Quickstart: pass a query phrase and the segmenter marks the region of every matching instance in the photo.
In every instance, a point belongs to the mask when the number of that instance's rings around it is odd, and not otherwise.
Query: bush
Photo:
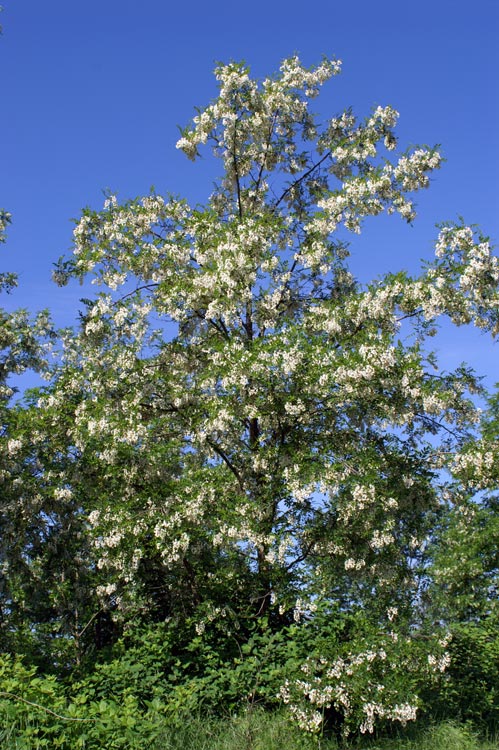
[[[450,664],[433,692],[427,695],[427,702],[436,716],[469,721],[483,729],[494,729],[499,727],[499,624],[496,618],[489,618],[480,622],[456,623],[451,628],[452,638],[449,644]]]

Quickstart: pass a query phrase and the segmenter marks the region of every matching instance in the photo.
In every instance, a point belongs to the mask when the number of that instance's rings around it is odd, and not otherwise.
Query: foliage
[[[429,622],[439,618],[447,623],[450,635],[448,649],[450,660],[449,667],[427,697],[437,715],[456,717],[482,727],[497,727],[499,720],[499,701],[498,580],[499,562],[497,541],[499,537],[499,477],[497,417],[497,394],[488,399],[488,407],[483,414],[480,440],[469,441],[455,459],[456,494],[461,501],[448,508],[435,531],[431,547],[432,561],[428,571],[430,583],[425,594],[427,615]]]
[[[453,621],[478,622],[483,619],[497,618],[497,613],[499,578],[499,554],[497,543],[499,536],[499,497],[494,495],[482,498],[480,502],[467,499],[451,509],[444,519],[438,535],[435,540],[433,553],[431,598],[434,614],[437,610],[449,623]]]
[[[10,312],[0,308],[0,646],[4,649],[24,651],[25,637],[30,631],[33,623],[27,615],[39,593],[38,571],[27,562],[35,545],[35,536],[43,544],[47,543],[31,516],[31,507],[38,505],[38,519],[42,513],[47,518],[48,508],[41,509],[42,497],[36,494],[27,501],[27,492],[33,483],[32,478],[37,468],[30,451],[25,451],[32,432],[24,429],[25,425],[22,408],[12,402],[19,388],[12,381],[28,370],[44,372],[55,336],[47,310],[31,316],[27,310],[20,309]],[[0,291],[10,292],[17,286],[17,276],[12,273],[1,273],[0,278]],[[12,219],[9,213],[0,210],[0,242],[5,241],[4,231]],[[20,456],[23,444],[25,449]]]
[[[427,700],[435,715],[458,718],[463,721],[471,722],[482,729],[496,729],[499,725],[499,642],[497,617],[493,616],[479,622],[456,623],[451,626],[452,635],[448,648],[450,663],[448,669],[433,686],[433,690],[428,691]]]
[[[160,714],[156,703],[151,703],[151,710],[140,710],[137,700],[130,691],[119,703],[112,698],[100,699],[90,689],[72,694],[53,676],[37,677],[34,668],[26,669],[22,664],[3,658],[1,664],[2,690],[0,694],[0,714],[3,726],[8,728],[5,733],[4,741],[8,740],[10,747],[16,746],[26,748],[81,748],[97,750],[103,747],[136,750],[151,742],[158,735]]]

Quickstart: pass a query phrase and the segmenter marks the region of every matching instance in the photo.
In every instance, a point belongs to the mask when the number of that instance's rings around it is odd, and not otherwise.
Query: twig
[[[5,697],[13,699],[46,712],[47,713],[57,718],[65,721],[88,722],[94,722],[97,720],[93,718],[87,718],[69,717],[60,715],[48,708],[42,705],[28,700],[20,696],[10,693],[11,692],[0,691],[0,697]]]

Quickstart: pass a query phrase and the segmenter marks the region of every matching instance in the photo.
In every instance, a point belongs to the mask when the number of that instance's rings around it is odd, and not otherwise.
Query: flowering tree
[[[442,315],[459,325],[471,322],[495,335],[499,332],[499,267],[486,238],[464,225],[442,225],[436,242],[435,259],[416,277],[393,272],[363,288],[348,270],[347,232],[360,233],[365,217],[397,213],[408,223],[415,219],[414,193],[429,186],[429,175],[442,164],[436,148],[416,148],[397,155],[396,110],[380,106],[361,122],[348,110],[320,125],[308,108],[322,84],[340,71],[340,60],[327,60],[308,70],[295,57],[284,61],[277,76],[257,82],[240,63],[216,68],[219,95],[183,132],[176,146],[194,161],[206,144],[221,163],[222,177],[204,206],[191,207],[184,199],[152,195],[122,203],[110,194],[102,211],[85,210],[74,231],[74,257],[60,261],[54,276],[59,283],[91,274],[101,291],[86,303],[79,333],[65,332],[63,359],[38,403],[37,417],[59,437],[58,454],[70,457],[71,471],[50,472],[51,491],[86,513],[101,603],[125,619],[130,610],[151,612],[153,617],[193,617],[199,634],[214,620],[242,633],[248,622],[264,618],[277,628],[308,615],[322,601],[348,610],[368,606],[388,633],[396,615],[414,620],[428,535],[449,494],[440,471],[454,464],[479,416],[471,395],[480,389],[472,372],[463,366],[453,373],[442,372],[426,344]],[[375,716],[406,719],[415,713],[408,703],[384,707],[373,699],[364,711],[364,727],[371,728]],[[342,664],[367,664],[368,656],[344,655]],[[327,694],[345,708],[335,687]],[[320,674],[335,673],[334,659]]]
[[[37,596],[29,596],[40,589],[38,576],[32,563],[37,556],[35,550],[48,541],[37,522],[44,513],[46,520],[44,526],[48,526],[47,505],[42,509],[42,496],[32,489],[38,469],[30,447],[31,425],[27,424],[25,411],[19,404],[12,404],[18,388],[13,380],[28,370],[40,371],[47,367],[47,360],[54,335],[47,310],[32,316],[26,310],[20,309],[10,312],[0,309],[0,641],[2,650],[10,648],[17,637],[17,646],[33,624],[33,610],[37,610],[38,621],[41,613],[35,602]],[[17,285],[16,274],[3,272],[0,276],[0,291],[11,292]],[[5,242],[5,231],[12,218],[8,212],[0,210],[0,242]]]
[[[431,592],[440,616],[445,616],[447,621],[476,622],[489,618],[497,618],[498,612],[497,592],[499,584],[499,552],[497,546],[499,527],[499,438],[499,394],[497,393],[488,399],[488,408],[484,413],[479,437],[464,443],[460,451],[454,455],[452,469],[455,484],[453,494],[457,501],[448,509],[435,536],[435,549],[431,577],[435,587]]]

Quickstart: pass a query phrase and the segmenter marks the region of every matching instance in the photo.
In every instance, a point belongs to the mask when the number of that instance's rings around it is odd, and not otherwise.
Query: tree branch
[[[328,151],[320,160],[311,167],[300,177],[296,180],[283,192],[281,196],[274,205],[273,210],[275,212],[280,203],[283,201],[286,196],[290,192],[305,179],[327,159],[332,153]]]
[[[84,722],[94,722],[98,719],[90,718],[69,717],[58,714],[50,709],[40,704],[28,700],[22,697],[6,691],[0,691],[0,697],[5,697],[10,698],[41,710],[57,718],[65,721]]]
[[[237,469],[231,461],[223,449],[218,446],[215,442],[208,438],[207,442],[210,446],[224,462],[236,478],[240,487],[243,492],[244,490],[244,486],[241,475]]]

